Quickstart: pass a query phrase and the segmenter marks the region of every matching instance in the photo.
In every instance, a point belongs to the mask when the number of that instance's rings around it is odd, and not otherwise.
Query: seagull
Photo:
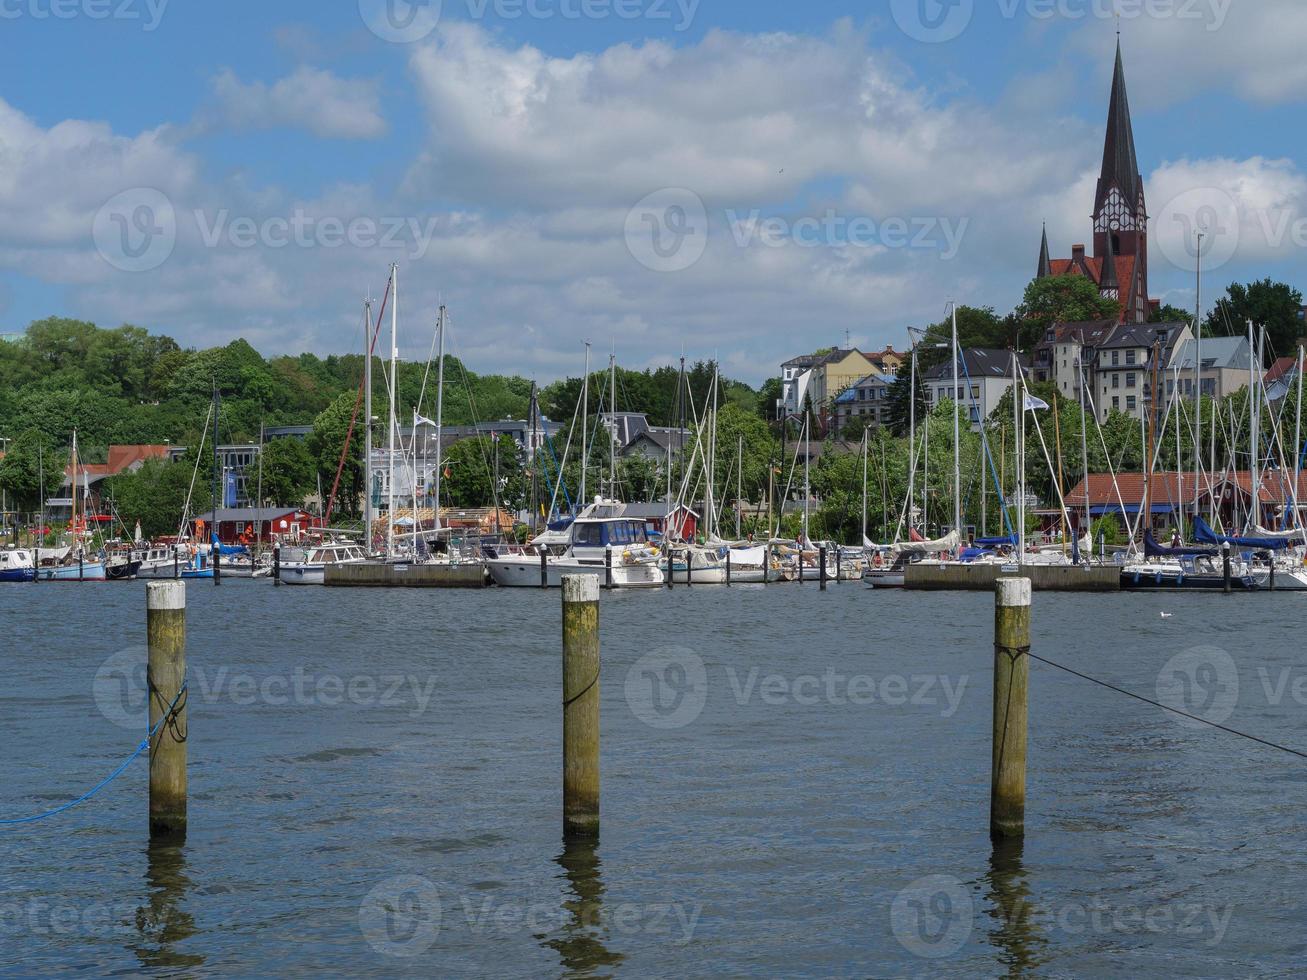
[[[1160,613],[1162,619],[1168,618],[1172,618],[1173,614],[1164,611]]]

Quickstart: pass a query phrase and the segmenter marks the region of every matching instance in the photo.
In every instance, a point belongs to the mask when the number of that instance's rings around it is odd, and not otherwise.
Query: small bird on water
[[[1160,613],[1161,618],[1172,618],[1173,614],[1164,611]]]

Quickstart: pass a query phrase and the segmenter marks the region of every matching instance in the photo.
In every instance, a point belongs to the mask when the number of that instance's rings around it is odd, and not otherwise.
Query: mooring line
[[[148,729],[146,738],[138,745],[133,753],[112,773],[85,794],[69,802],[47,812],[23,818],[0,820],[0,826],[11,826],[32,823],[57,815],[92,798],[126,770],[141,753],[149,748],[153,739],[165,724],[175,724],[175,713],[179,703],[187,690],[187,684],[183,683],[168,710],[153,727]]]
[[[1307,759],[1307,752],[1282,745],[1211,721],[1119,687],[1031,653],[1027,652],[1028,657],[1110,690],[1225,732],[1302,758]]]

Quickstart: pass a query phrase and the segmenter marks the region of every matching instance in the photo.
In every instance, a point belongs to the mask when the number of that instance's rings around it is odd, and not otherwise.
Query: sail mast
[[[952,333],[951,346],[953,365],[953,386],[954,402],[953,425],[953,456],[954,530],[961,534],[961,488],[960,465],[960,410],[961,394],[959,390],[959,360],[960,354],[958,340],[957,315],[957,305],[955,300],[952,304]]]
[[[1259,475],[1259,445],[1260,411],[1258,396],[1257,371],[1260,351],[1255,339],[1253,320],[1249,319],[1248,326],[1251,355],[1250,360],[1249,407],[1250,419],[1251,458],[1250,475],[1251,486],[1250,503],[1250,521],[1260,522],[1259,503],[1260,482]]]
[[[439,307],[437,328],[439,337],[438,348],[436,431],[436,449],[434,479],[434,529],[441,529],[441,486],[443,474],[443,398],[445,357],[446,308],[443,304]]]
[[[587,483],[586,479],[588,450],[587,440],[588,418],[588,392],[590,369],[590,356],[591,346],[590,341],[585,341],[585,363],[583,380],[582,399],[581,465],[579,504],[582,507],[586,506],[587,494]]]
[[[862,453],[863,457],[862,478],[862,495],[861,528],[862,541],[861,545],[865,547],[869,540],[867,533],[868,487],[868,461],[869,439],[869,429],[864,426]]]
[[[616,410],[616,390],[615,353],[611,353],[610,358],[610,386],[609,409],[613,423],[612,438],[610,446],[610,476],[609,495],[611,499],[617,499],[617,488],[616,467],[618,422]]]
[[[372,357],[371,334],[371,298],[365,300],[363,313],[364,341],[364,384],[365,394],[364,483],[365,494],[364,501],[365,537],[364,549],[369,555],[372,549],[374,517],[372,495]]]
[[[1303,377],[1304,361],[1307,357],[1302,346],[1299,345],[1297,371],[1297,396],[1295,410],[1295,437],[1294,441],[1295,459],[1293,491],[1293,514],[1294,526],[1299,526],[1300,517],[1299,510],[1299,483],[1301,476],[1302,447],[1301,438],[1301,419],[1303,388]]]
[[[392,292],[391,303],[391,344],[390,373],[388,391],[388,462],[386,554],[389,559],[394,556],[394,494],[395,468],[394,464],[396,419],[397,357],[397,311],[398,301],[397,264],[392,264],[391,285]]]

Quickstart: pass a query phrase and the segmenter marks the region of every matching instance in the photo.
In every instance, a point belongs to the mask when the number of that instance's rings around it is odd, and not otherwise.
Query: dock
[[[974,591],[993,592],[998,579],[1018,574],[1029,579],[1034,591],[1079,592],[1120,592],[1120,565],[1025,565],[1007,564],[936,565],[922,564],[909,565],[905,570],[904,587],[909,590],[930,591]]]
[[[327,566],[324,571],[325,586],[358,587],[455,588],[464,589],[485,587],[489,580],[484,566],[477,563],[455,564],[411,564],[342,563]]]

